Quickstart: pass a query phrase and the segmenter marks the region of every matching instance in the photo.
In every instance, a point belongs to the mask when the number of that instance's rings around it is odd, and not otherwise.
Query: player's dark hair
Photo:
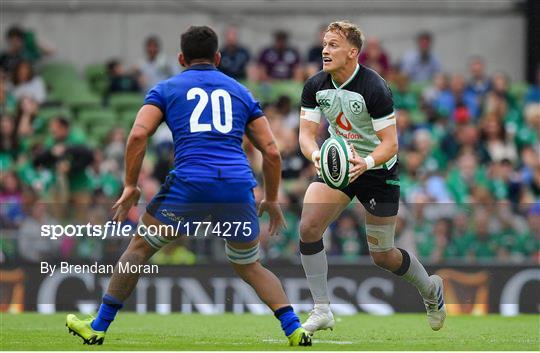
[[[183,54],[187,64],[194,60],[201,59],[207,59],[213,62],[214,56],[218,49],[218,38],[216,33],[209,26],[190,26],[188,30],[181,35],[181,51]]]

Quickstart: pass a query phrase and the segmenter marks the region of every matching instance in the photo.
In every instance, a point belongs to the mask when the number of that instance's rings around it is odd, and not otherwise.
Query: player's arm
[[[392,124],[376,132],[377,136],[381,142],[373,151],[373,152],[364,158],[359,156],[353,148],[353,157],[351,161],[354,165],[351,169],[349,175],[351,179],[351,182],[364,172],[369,169],[387,162],[389,160],[398,153],[398,141],[396,125]]]
[[[320,156],[319,147],[316,140],[319,128],[319,123],[302,118],[301,114],[299,136],[299,142],[302,153],[307,159],[312,161],[317,169],[318,171],[320,168],[319,162],[320,160]]]
[[[351,158],[352,167],[349,175],[351,182],[367,170],[385,163],[398,153],[398,141],[396,125],[396,115],[393,106],[392,94],[385,81],[378,77],[370,82],[371,89],[366,101],[368,110],[372,118],[373,130],[381,142],[373,151],[373,152],[364,158],[359,157],[353,148],[353,158]]]
[[[380,165],[388,161],[398,153],[398,136],[396,127],[395,123],[375,132],[377,136],[381,142],[374,150],[371,154],[370,154],[374,161],[374,165]]]
[[[263,116],[254,120],[247,125],[246,134],[251,142],[261,153],[263,157],[263,172],[265,191],[265,199],[270,202],[277,202],[278,190],[281,177],[281,157],[272,132],[266,117]]]
[[[317,169],[318,171],[320,168],[319,164],[320,156],[319,147],[316,140],[320,124],[321,116],[321,112],[316,99],[316,81],[314,78],[310,78],[305,84],[302,92],[300,118],[299,143],[302,153],[307,159],[312,161]]]
[[[270,227],[269,231],[270,235],[275,235],[285,223],[278,201],[278,194],[281,177],[281,157],[274,137],[269,124],[265,116],[262,116],[250,122],[246,128],[246,134],[251,142],[261,153],[263,157],[263,163],[262,167],[264,183],[265,197],[260,206],[259,211],[260,216],[264,211],[268,212],[270,217]]]
[[[354,165],[351,169],[349,175],[351,182],[367,170],[379,165],[385,163],[398,153],[398,139],[394,116],[391,118],[395,122],[375,132],[381,142],[373,151],[373,152],[364,158],[360,157],[353,148],[353,157],[350,162]]]
[[[139,111],[128,138],[126,147],[125,158],[125,166],[124,189],[120,198],[113,207],[116,212],[113,220],[123,221],[127,216],[129,209],[137,202],[140,195],[140,191],[137,186],[138,178],[146,150],[148,140],[153,134],[162,121],[163,115],[162,111],[157,106],[146,104]]]

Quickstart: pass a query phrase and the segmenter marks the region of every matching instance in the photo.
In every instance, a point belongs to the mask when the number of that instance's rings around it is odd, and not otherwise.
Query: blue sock
[[[283,307],[279,309],[274,312],[275,317],[280,320],[282,329],[286,336],[290,336],[295,330],[301,327],[300,320],[294,312],[293,308],[289,305],[290,306]]]
[[[99,331],[106,331],[111,323],[114,319],[118,311],[123,307],[123,303],[118,300],[110,295],[106,294],[103,298],[97,317],[92,321],[91,326],[94,330]]]

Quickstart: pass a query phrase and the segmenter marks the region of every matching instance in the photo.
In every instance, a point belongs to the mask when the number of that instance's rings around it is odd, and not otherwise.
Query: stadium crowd
[[[368,38],[359,60],[385,78],[392,89],[398,118],[401,200],[396,242],[428,263],[493,261],[506,262],[540,261],[540,67],[534,83],[513,82],[502,72],[490,72],[481,56],[470,58],[468,72],[447,73],[441,58],[432,50],[433,38],[428,31],[416,37],[416,46],[399,58],[390,57],[381,41],[373,36]],[[151,36],[144,41],[142,57],[134,63],[124,63],[125,58],[89,66],[81,76],[71,64],[54,62],[54,49],[29,30],[14,25],[5,35],[7,46],[0,55],[0,196],[1,262],[18,261],[39,262],[49,258],[85,261],[101,260],[114,262],[129,240],[124,238],[101,241],[85,237],[67,237],[54,241],[40,236],[41,224],[103,224],[111,218],[110,207],[121,192],[126,138],[144,93],[157,82],[181,71],[173,56],[162,52],[159,37]],[[283,178],[280,196],[288,226],[279,237],[268,237],[264,218],[261,225],[263,254],[266,261],[285,260],[298,261],[298,226],[303,194],[315,174],[312,164],[301,155],[298,143],[299,105],[303,81],[322,67],[320,41],[324,28],[316,34],[317,40],[307,53],[301,53],[288,41],[288,32],[276,31],[273,43],[255,56],[239,41],[238,28],[229,26],[224,34],[220,70],[246,84],[261,102],[282,152]],[[363,208],[356,202],[328,228],[325,239],[330,261],[357,262],[368,253],[363,224]],[[162,125],[154,136],[139,179],[142,192],[141,206],[130,215],[131,224],[137,224],[138,214],[157,191],[172,166],[173,152],[170,132]],[[160,264],[191,264],[219,259],[225,261],[222,243],[206,237],[184,238],[157,253],[152,262]],[[245,149],[259,180],[261,175],[259,153],[246,140]],[[320,131],[320,143],[327,137],[327,123],[322,123]],[[260,200],[262,191],[258,186],[254,193]]]

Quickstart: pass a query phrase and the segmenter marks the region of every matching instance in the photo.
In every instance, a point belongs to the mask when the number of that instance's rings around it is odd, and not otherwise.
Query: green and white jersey
[[[391,91],[384,80],[374,71],[362,65],[358,65],[352,76],[340,86],[333,81],[330,74],[322,71],[313,76],[306,81],[302,94],[301,111],[301,118],[319,123],[322,115],[329,121],[329,132],[332,136],[339,135],[343,137],[352,144],[361,157],[367,157],[381,142],[377,136],[376,132],[396,123]],[[391,169],[397,160],[397,154],[383,164],[372,169]]]

